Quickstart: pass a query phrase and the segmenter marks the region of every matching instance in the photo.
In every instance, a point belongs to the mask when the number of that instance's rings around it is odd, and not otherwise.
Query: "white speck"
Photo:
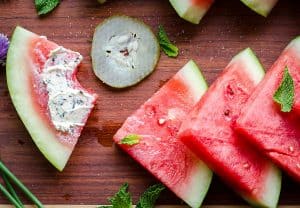
[[[163,118],[160,118],[158,121],[159,124],[162,125],[167,121]]]
[[[294,148],[291,146],[289,146],[289,150],[290,152],[294,152]]]
[[[245,163],[243,166],[243,168],[247,169],[251,166],[247,163]]]

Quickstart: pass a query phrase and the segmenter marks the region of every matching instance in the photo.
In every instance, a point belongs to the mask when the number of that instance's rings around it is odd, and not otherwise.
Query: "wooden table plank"
[[[95,205],[45,205],[45,208],[95,208]],[[250,208],[250,206],[229,205],[224,206],[224,205],[219,206],[213,205],[209,205],[205,206],[202,206],[202,208]],[[158,205],[154,207],[157,208],[188,208],[188,206],[180,205]],[[280,206],[277,208],[299,208],[300,206]],[[2,204],[4,205],[0,205],[0,208],[14,208],[12,207],[14,206]],[[35,206],[29,205],[25,205],[25,208],[32,208]]]
[[[267,19],[255,14],[237,0],[217,1],[203,20],[200,25],[192,25],[180,19],[176,14],[167,1],[155,0],[148,1],[140,0],[111,0],[103,6],[97,4],[97,0],[64,0],[58,8],[48,16],[43,18],[38,18],[32,1],[26,0],[16,0],[12,1],[0,1],[0,31],[10,35],[14,27],[19,24],[56,42],[83,54],[84,60],[78,74],[79,81],[86,87],[91,88],[100,95],[96,107],[90,118],[86,127],[64,172],[59,173],[48,163],[38,151],[17,115],[9,97],[5,79],[5,70],[0,68],[0,156],[10,169],[46,204],[105,204],[108,197],[112,196],[123,182],[129,182],[134,201],[151,184],[157,182],[154,178],[125,154],[112,145],[112,136],[126,118],[148,98],[188,60],[192,58],[200,65],[209,83],[215,80],[217,76],[235,54],[245,47],[250,47],[254,49],[266,68],[270,67],[282,50],[293,37],[300,34],[300,1],[280,1]],[[90,43],[95,26],[105,18],[115,14],[123,14],[141,18],[156,31],[159,24],[162,24],[181,50],[180,55],[177,59],[172,59],[162,55],[156,70],[153,74],[140,84],[127,90],[116,91],[105,86],[94,76],[91,68],[90,51]],[[216,177],[203,204],[215,205],[232,204],[244,204],[243,200],[234,193]],[[295,205],[300,204],[300,196],[299,185],[284,175],[282,194],[280,200],[280,204],[289,205]],[[170,191],[166,191],[159,200],[159,204],[182,204]],[[0,203],[7,203],[4,198],[0,195]]]

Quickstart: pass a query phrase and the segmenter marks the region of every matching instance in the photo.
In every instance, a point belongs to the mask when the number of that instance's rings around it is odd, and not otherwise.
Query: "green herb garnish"
[[[24,206],[17,194],[14,189],[12,185],[7,177],[3,172],[2,174],[2,178],[4,182],[8,192],[9,192],[16,201],[20,206],[21,207],[23,208]]]
[[[6,189],[1,183],[0,185],[0,190],[7,199],[17,208],[23,208],[16,200]]]
[[[38,15],[44,15],[50,12],[56,7],[57,7],[60,2],[60,0],[35,0],[35,6],[38,13]]]
[[[290,112],[292,108],[294,101],[294,93],[295,95],[294,88],[294,83],[292,78],[290,74],[289,73],[287,66],[284,71],[283,78],[280,85],[276,91],[273,96],[273,100],[281,106],[281,111],[284,112]]]
[[[178,51],[179,51],[177,47],[173,44],[172,44],[167,35],[167,34],[162,26],[160,25],[158,29],[158,35],[159,43],[162,49],[167,56],[172,57],[177,57],[178,55]]]
[[[165,188],[162,184],[155,184],[147,189],[140,198],[138,203],[137,204],[136,208],[153,208],[155,203],[158,198],[160,194]]]
[[[141,136],[136,134],[129,134],[120,141],[120,144],[125,144],[131,146],[139,143],[139,142],[141,138]]]
[[[98,208],[106,208],[110,207],[115,208],[132,208],[132,199],[130,194],[128,191],[128,183],[124,183],[120,188],[118,192],[112,197],[107,200],[112,204],[110,205],[98,206]]]
[[[105,205],[99,206],[96,208],[132,208],[132,199],[130,193],[126,190],[128,190],[128,183],[124,183],[119,190],[113,197],[108,199],[108,201],[112,204],[110,205]],[[161,192],[161,191],[165,189],[165,187],[161,184],[157,184],[150,187],[143,193],[138,202],[136,208],[153,208],[155,203]]]
[[[34,194],[30,192],[30,191],[8,168],[0,161],[0,172],[6,175],[7,179],[13,182],[28,198],[29,199],[39,208],[43,208],[44,207],[42,203],[36,198]],[[0,187],[1,190],[4,195],[13,203],[12,201],[16,202],[19,206],[20,208],[20,206],[16,200],[14,198],[4,187]],[[15,200],[11,200],[11,196],[13,199]]]

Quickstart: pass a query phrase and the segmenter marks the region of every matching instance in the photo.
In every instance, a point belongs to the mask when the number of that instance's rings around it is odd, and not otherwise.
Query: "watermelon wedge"
[[[231,128],[238,116],[241,108],[247,100],[249,96],[256,86],[264,76],[264,71],[258,60],[252,50],[248,48],[236,55],[225,69],[221,76],[211,85],[207,92],[196,105],[189,115],[187,120],[183,122],[179,132],[179,137],[184,144],[188,147],[214,171],[218,175],[239,194],[250,203],[257,206],[270,207],[276,207],[279,196],[281,184],[281,178],[280,173],[277,168],[246,143],[243,137],[239,137]]]
[[[271,11],[278,1],[279,0],[241,0],[244,4],[257,13],[265,17],[269,16],[268,15]]]
[[[9,92],[14,105],[20,117],[36,145],[48,160],[59,170],[63,170],[71,154],[83,127],[94,105],[96,99],[96,95],[90,93],[86,90],[82,88],[76,78],[77,68],[82,58],[80,54],[64,48],[48,40],[43,36],[39,36],[20,27],[17,26],[13,34],[7,58],[7,65],[6,69]]]
[[[176,11],[179,16],[187,21],[188,21],[194,24],[199,24],[200,21],[209,9],[212,4],[215,1],[213,0],[170,0],[170,2],[173,7]]]
[[[200,206],[205,196],[211,182],[212,174],[205,164],[198,159],[177,139],[177,135],[181,122],[207,89],[206,83],[196,64],[190,60],[181,70],[147,101],[132,115],[127,119],[123,125],[114,136],[114,141],[125,151],[138,162],[175,193],[179,197],[185,201],[190,206],[195,208]],[[121,144],[124,138],[129,136],[135,135],[140,138],[138,144],[132,145]]]
[[[299,114],[294,114],[297,110],[299,113],[300,93],[300,37],[298,37],[289,44],[278,59],[267,73],[265,78],[254,92],[246,104],[235,126],[237,131],[246,136],[251,143],[255,145],[267,156],[272,159],[275,163],[300,182],[300,123]],[[280,106],[273,101],[273,95],[280,84],[283,76],[283,72],[286,67],[288,67],[289,72],[293,78],[295,86],[295,109],[288,113],[284,113],[280,111]]]

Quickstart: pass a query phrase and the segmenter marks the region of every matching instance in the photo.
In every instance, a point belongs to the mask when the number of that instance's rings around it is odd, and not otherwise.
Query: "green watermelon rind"
[[[29,63],[31,59],[29,53],[28,55],[30,42],[34,38],[38,37],[37,35],[17,25],[13,33],[7,57],[6,69],[7,83],[10,95],[17,112],[22,121],[32,138],[34,142],[43,154],[58,170],[62,171],[68,160],[73,150],[61,144],[53,133],[45,123],[45,120],[36,111],[32,97],[31,90],[29,73],[26,69],[26,65],[33,64]]]
[[[254,206],[257,207],[263,207],[272,208],[276,208],[279,200],[281,187],[282,176],[281,172],[275,165],[271,165],[270,170],[271,168],[270,174],[271,175],[267,176],[266,189],[269,190],[263,197],[263,202],[261,202],[248,198],[245,195],[244,199]]]
[[[270,163],[269,177],[267,176],[265,188],[265,192],[261,199],[253,199],[244,195],[242,195],[244,199],[254,206],[263,207],[276,208],[279,198],[281,187],[281,171],[274,165]],[[233,58],[231,63],[235,62],[239,62],[243,63],[246,69],[251,69],[244,72],[255,82],[256,86],[264,77],[265,72],[263,67],[259,60],[256,56],[254,52],[250,48],[246,48],[246,49],[242,51]]]
[[[204,16],[208,10],[210,8],[202,8],[198,6],[195,6],[191,5],[189,0],[169,0],[169,1],[179,16],[185,20],[191,23],[195,24],[199,24],[201,20]]]
[[[252,10],[261,15],[264,17],[267,17],[270,12],[277,2],[277,0],[270,4],[263,2],[265,1],[259,0],[241,0],[242,4],[243,3]]]
[[[236,62],[240,62],[243,63],[246,69],[251,69],[244,72],[253,80],[255,84],[257,84],[264,78],[265,72],[265,71],[262,65],[251,48],[246,48],[235,56],[233,58],[231,62],[232,63]]]
[[[300,56],[300,36],[299,36],[295,38],[289,43],[290,44],[286,47],[285,51],[291,49],[297,50],[296,51],[296,53],[294,53]]]
[[[187,86],[189,86],[189,89],[195,101],[198,101],[206,91],[208,88],[208,86],[201,71],[197,65],[193,60],[191,60],[181,69],[180,74],[184,80]]]
[[[211,183],[213,174],[211,170],[207,166],[206,164],[199,160],[198,163],[199,170],[197,175],[193,175],[193,182],[191,182],[192,185],[189,190],[187,190],[185,202],[193,208],[197,208],[200,207],[207,193]],[[199,68],[196,63],[192,59],[180,70],[179,75],[180,77],[188,87],[190,92],[189,94],[194,98],[194,102],[196,103],[208,89],[208,86]]]

